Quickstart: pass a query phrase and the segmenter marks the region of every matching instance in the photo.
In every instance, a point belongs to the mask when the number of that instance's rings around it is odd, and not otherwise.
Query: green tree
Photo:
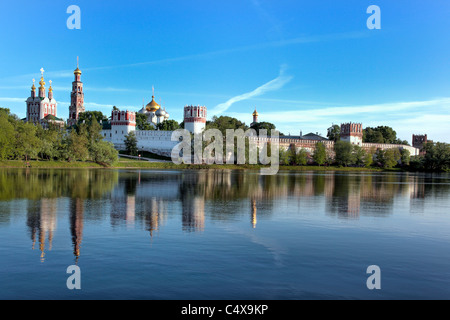
[[[260,130],[263,129],[267,130],[267,135],[271,137],[272,131],[276,129],[276,127],[274,124],[267,122],[259,122],[255,124],[250,127],[255,130],[258,134],[259,135]]]
[[[335,156],[335,161],[338,165],[347,166],[352,165],[355,161],[355,157],[353,153],[353,147],[351,143],[349,142],[341,141],[337,141],[334,146]]]
[[[401,157],[399,150],[396,148],[391,148],[389,149],[383,150],[379,149],[376,154],[376,156],[377,160],[382,167],[387,168],[391,168],[397,165]]]
[[[153,125],[148,122],[148,119],[146,114],[137,113],[136,116],[136,126],[138,130],[146,131],[155,129]]]
[[[101,111],[87,111],[79,114],[79,118],[77,124],[78,126],[84,123],[88,125],[88,126],[93,122],[97,122],[99,123],[101,121],[105,122],[109,120],[108,119]]]
[[[401,158],[401,162],[402,166],[409,166],[410,162],[410,151],[407,149],[402,149],[400,150]]]
[[[280,147],[279,150],[279,160],[280,164],[285,165],[289,165],[290,163],[290,157],[291,153],[289,149],[288,150],[284,150],[286,149]]]
[[[326,148],[324,144],[320,142],[317,142],[315,146],[315,150],[313,155],[313,159],[319,166],[324,164],[326,161],[327,157]]]
[[[21,121],[17,121],[15,124],[15,130],[14,149],[15,157],[19,159],[24,159],[27,161],[31,158],[37,158],[39,151],[39,140],[36,135],[37,130],[36,126],[30,123],[25,123]]]
[[[333,125],[329,128],[328,129],[327,134],[327,138],[332,141],[336,142],[340,140],[340,126],[338,125]]]
[[[249,128],[244,123],[237,119],[232,117],[226,116],[219,116],[221,117],[214,116],[211,121],[207,121],[205,130],[212,129],[216,129],[220,130],[225,139],[227,129],[242,129],[245,131]]]
[[[157,124],[157,128],[158,130],[167,131],[174,131],[180,128],[180,126],[177,121],[173,120],[166,120],[161,123]]]
[[[376,143],[396,144],[399,142],[404,142],[404,141],[397,139],[397,135],[395,129],[394,131],[391,127],[385,126],[379,126],[375,128],[368,127],[363,130],[363,142]],[[404,143],[399,143],[402,144]]]
[[[367,168],[369,168],[373,163],[374,150],[368,150],[370,151],[366,151],[366,153],[364,157],[364,166]]]
[[[367,155],[367,152],[361,147],[357,145],[353,145],[353,163],[358,166],[364,166],[365,164],[365,159]]]
[[[93,145],[92,149],[93,153],[91,155],[93,161],[104,166],[110,166],[115,163],[118,159],[118,151],[114,149],[114,145],[112,143],[101,140],[97,143]]]
[[[429,142],[424,145],[425,156],[424,157],[424,166],[425,170],[438,171],[450,170],[450,144],[438,142],[434,143]]]
[[[126,150],[129,155],[136,156],[138,155],[138,151],[137,140],[134,130],[127,135],[125,137],[125,141],[124,141],[126,148]]]
[[[14,153],[14,143],[15,133],[14,126],[9,120],[9,109],[0,108],[0,159],[3,160],[13,157]]]
[[[301,149],[297,151],[295,158],[295,164],[299,165],[304,166],[308,163],[308,152],[303,148],[301,148]]]
[[[64,158],[69,161],[85,161],[89,158],[88,139],[87,135],[82,133],[77,133],[76,130],[71,130],[67,136],[65,140],[65,154]]]

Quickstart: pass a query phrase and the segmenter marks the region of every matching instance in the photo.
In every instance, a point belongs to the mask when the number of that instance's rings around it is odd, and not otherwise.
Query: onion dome
[[[152,101],[146,105],[146,110],[151,112],[155,112],[156,110],[160,109],[160,105],[154,100],[154,96],[152,96]]]
[[[165,111],[160,108],[157,110],[156,109],[155,115],[158,117],[165,116]]]
[[[256,107],[255,110],[252,115],[254,116],[258,116],[258,112],[256,111]]]
[[[166,111],[164,107],[165,116],[164,114],[165,119],[168,119],[169,117],[169,115]]]
[[[74,74],[77,75],[81,75],[82,74],[81,70],[77,67],[78,68],[74,70]]]
[[[35,83],[35,79],[33,79],[33,84],[31,88],[33,92],[34,91],[36,90]]]

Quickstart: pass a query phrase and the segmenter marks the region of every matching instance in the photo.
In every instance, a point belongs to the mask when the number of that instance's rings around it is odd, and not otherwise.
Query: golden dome
[[[252,115],[254,116],[258,116],[258,111],[257,113],[256,108]]]
[[[155,101],[154,100],[154,96],[152,96],[152,101],[146,105],[146,110],[151,112],[155,112],[156,110],[160,109],[160,105]]]
[[[42,86],[40,87],[44,87],[45,86],[45,82],[43,77],[41,77],[39,84]]]
[[[77,67],[77,68],[74,72],[75,75],[81,75],[82,74],[81,70]]]

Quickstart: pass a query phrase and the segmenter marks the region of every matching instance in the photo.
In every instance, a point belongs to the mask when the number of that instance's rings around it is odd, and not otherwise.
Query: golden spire
[[[258,116],[258,113],[255,106],[255,111],[253,112],[253,116]]]
[[[146,105],[146,110],[151,112],[155,112],[157,110],[161,107],[154,99],[155,98],[154,93],[154,88],[152,85],[152,101]]]
[[[35,91],[36,90],[35,83],[35,79],[32,79],[33,83],[32,88],[31,86],[32,91]]]
[[[54,91],[53,90],[51,84],[52,86],[52,82],[50,79],[49,84],[50,84],[49,91],[50,92]]]
[[[80,69],[79,68],[79,58],[77,55],[77,68],[74,72],[75,75],[81,75],[82,73]]]
[[[42,86],[39,88],[43,88],[45,87],[45,83],[43,75],[45,70],[42,68],[40,69],[41,73],[41,78],[39,84]]]

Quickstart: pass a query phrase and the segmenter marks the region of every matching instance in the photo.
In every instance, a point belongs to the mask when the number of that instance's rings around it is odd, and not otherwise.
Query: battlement
[[[194,106],[190,105],[184,107],[184,118],[185,128],[192,133],[201,133],[204,129],[206,125],[207,109],[205,106]]]
[[[361,123],[350,123],[352,122],[348,123],[341,124],[341,128],[340,137],[342,141],[346,141],[351,143],[353,144],[360,145],[362,144],[363,136],[363,128]]]
[[[132,126],[136,126],[136,113],[128,110],[124,111],[117,110],[113,110],[111,116],[111,124],[112,126],[117,125]]]
[[[359,137],[359,135],[362,139],[363,132],[363,128],[361,123],[350,123],[341,124],[341,130],[340,135],[341,137],[350,136],[355,136]]]

